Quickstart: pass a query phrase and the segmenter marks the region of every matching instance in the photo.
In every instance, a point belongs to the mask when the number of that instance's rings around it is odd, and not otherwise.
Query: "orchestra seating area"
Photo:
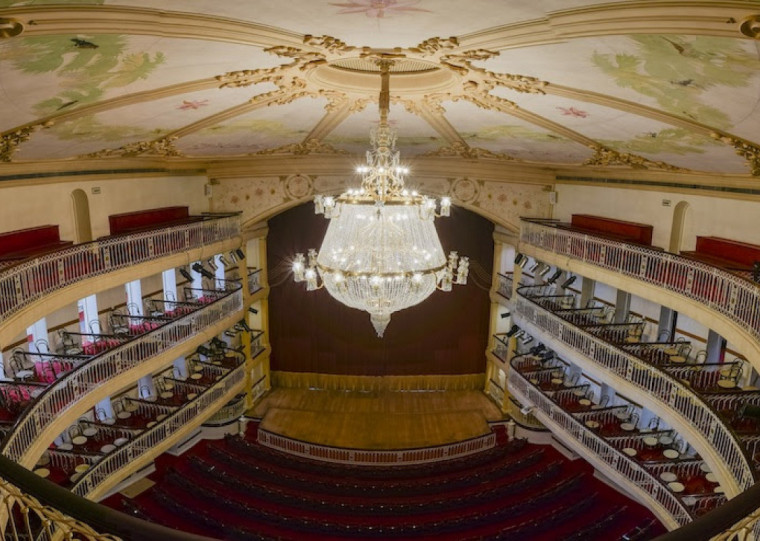
[[[444,462],[403,466],[371,467],[318,462],[271,450],[256,443],[257,424],[250,422],[245,437],[230,436],[223,440],[201,442],[180,458],[164,455],[157,460],[157,471],[149,477],[157,484],[131,499],[118,493],[104,501],[107,505],[170,527],[221,539],[260,540],[386,539],[447,540],[505,539],[556,540],[612,540],[634,535],[639,539],[650,539],[665,531],[648,511],[593,477],[593,471],[583,460],[570,461],[551,447],[527,444],[524,440],[508,441],[503,427],[497,427],[497,447],[473,455]]]

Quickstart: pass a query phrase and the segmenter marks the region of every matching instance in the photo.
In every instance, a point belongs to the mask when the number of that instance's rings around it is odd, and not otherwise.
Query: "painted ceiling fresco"
[[[596,2],[590,0],[462,1],[448,0],[293,0],[285,5],[275,2],[164,1],[159,11],[152,0],[0,0],[0,162],[156,157],[169,160],[237,158],[270,154],[328,154],[361,156],[368,145],[368,131],[377,121],[378,59],[391,59],[391,117],[402,156],[451,156],[561,167],[610,167],[760,176],[760,39],[747,30],[747,21],[760,20],[758,2],[673,2],[658,1]],[[639,21],[659,20],[657,32]]]

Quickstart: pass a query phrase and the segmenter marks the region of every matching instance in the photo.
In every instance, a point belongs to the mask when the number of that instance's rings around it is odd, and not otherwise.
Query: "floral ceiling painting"
[[[0,15],[7,29],[0,38],[0,163],[25,163],[37,160],[182,159],[278,156],[333,156],[356,162],[368,147],[368,130],[376,121],[380,61],[391,63],[391,114],[402,156],[426,161],[442,157],[533,167],[615,168],[760,177],[760,107],[760,41],[742,33],[742,21],[755,16],[756,2],[734,2],[720,10],[722,23],[706,17],[704,3],[683,0],[678,13],[659,2],[632,0],[624,3],[587,0],[540,0],[499,5],[489,0],[473,0],[465,6],[455,0],[295,0],[288,5],[197,0],[171,1],[157,9],[149,0],[50,1],[0,0]],[[661,20],[656,30],[636,20]]]

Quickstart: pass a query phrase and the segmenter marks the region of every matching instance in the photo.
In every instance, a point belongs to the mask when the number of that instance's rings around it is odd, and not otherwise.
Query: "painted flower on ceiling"
[[[393,14],[404,14],[412,12],[432,12],[429,10],[413,7],[419,4],[420,0],[356,0],[347,2],[331,2],[331,5],[342,8],[337,14],[350,14],[363,13],[368,17],[376,18],[380,19]]]
[[[181,105],[176,108],[182,110],[196,110],[204,106],[208,105],[208,99],[204,99],[202,100],[183,100]]]
[[[577,109],[574,107],[564,108],[566,107],[557,107],[563,115],[577,117],[582,118],[586,118],[590,114],[585,111]]]

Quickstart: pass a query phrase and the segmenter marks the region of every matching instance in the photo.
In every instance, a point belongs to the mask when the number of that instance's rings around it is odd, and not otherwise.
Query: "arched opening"
[[[685,222],[688,211],[690,207],[688,203],[684,201],[680,201],[674,208],[670,239],[668,251],[676,254],[680,253],[682,247],[683,237],[685,229]]]
[[[71,192],[73,208],[75,239],[77,243],[80,243],[92,241],[92,233],[88,198],[85,192],[81,189],[77,189]]]

